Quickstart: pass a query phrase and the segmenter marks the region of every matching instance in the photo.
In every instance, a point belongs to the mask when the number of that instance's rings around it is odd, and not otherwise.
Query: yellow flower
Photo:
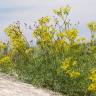
[[[69,72],[70,79],[71,78],[76,78],[80,76],[80,72],[74,71],[73,71]]]
[[[62,10],[60,8],[56,10],[53,10],[54,13],[59,16],[62,16]]]
[[[91,76],[89,78],[92,82],[96,83],[96,69],[92,69],[91,72]]]
[[[61,68],[65,70],[67,70],[69,67],[74,66],[77,64],[77,61],[73,60],[72,59],[70,56],[69,58],[65,58],[65,59],[62,63],[62,64]]]
[[[91,72],[91,74],[89,78],[91,81],[91,83],[88,88],[89,91],[96,92],[96,69],[92,69]]]
[[[63,12],[63,13],[68,15],[71,9],[72,8],[68,5],[64,7],[61,7],[61,9]]]
[[[41,25],[49,22],[49,17],[47,16],[45,17],[41,17],[43,18],[39,19],[39,22]]]
[[[91,32],[96,32],[96,22],[91,21],[91,22],[88,23],[88,28],[89,28]]]
[[[63,32],[59,33],[58,32],[57,36],[62,38],[63,37],[65,36],[65,33]]]
[[[60,67],[65,70],[71,66],[67,63],[63,62],[63,65]]]
[[[57,53],[61,51],[63,48],[64,50],[64,46],[67,44],[65,44],[65,40],[61,39],[58,40],[57,39],[54,43],[54,47],[53,45],[54,49],[54,51]]]
[[[88,88],[88,90],[94,92],[95,91],[96,93],[96,83],[91,83]]]
[[[71,8],[68,4],[67,6],[59,8],[60,9],[54,10],[53,10],[55,14],[59,16],[68,15],[71,9]]]
[[[78,33],[77,29],[73,28],[71,29],[66,31],[66,36],[68,39],[73,41],[74,40],[75,40],[78,34]]]
[[[92,82],[96,82],[96,74],[94,75],[89,78]]]
[[[10,60],[9,56],[6,56],[1,59],[0,60],[0,64],[3,64],[7,62],[7,63],[11,61]]]
[[[66,70],[70,67],[71,63],[71,57],[67,58],[62,62],[62,64],[61,68],[64,70]]]

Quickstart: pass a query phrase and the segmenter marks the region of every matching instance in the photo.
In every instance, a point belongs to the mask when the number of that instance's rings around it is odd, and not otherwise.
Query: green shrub
[[[80,37],[79,39],[78,34],[78,30],[71,23],[70,25],[70,21],[68,17],[70,12],[70,8],[71,7],[67,6],[65,7],[61,7],[60,9],[54,10],[55,15],[58,17],[54,19],[54,23],[52,26],[52,22],[48,16],[42,18],[38,20],[38,24],[37,26],[32,33],[37,42],[33,47],[30,47],[26,39],[22,34],[20,27],[20,25],[18,29],[18,24],[9,26],[5,31],[9,37],[11,41],[11,45],[10,58],[9,57],[5,57],[0,59],[0,66],[2,70],[2,71],[7,72],[11,71],[13,67],[14,73],[15,71],[18,76],[18,78],[25,81],[25,82],[33,84],[35,86],[44,87],[48,88],[57,92],[61,92],[68,95],[69,96],[87,96],[87,94],[95,94],[96,90],[87,90],[90,89],[90,85],[94,83],[93,80],[94,80],[96,74],[93,75],[89,73],[91,69],[96,68],[96,51],[95,41],[93,40],[95,37],[88,43],[85,38]],[[93,87],[91,89],[96,89],[96,82]],[[89,28],[93,26],[93,22],[92,24]],[[95,30],[96,28],[92,28],[92,30]],[[90,79],[91,75],[94,77]],[[96,34],[92,34],[90,35],[94,35]],[[13,65],[14,62],[14,67]]]

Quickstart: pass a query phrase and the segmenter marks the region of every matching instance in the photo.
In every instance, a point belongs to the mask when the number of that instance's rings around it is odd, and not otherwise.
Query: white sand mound
[[[59,94],[55,94],[55,93],[48,90],[36,88],[29,84],[23,83],[22,83],[14,78],[12,78],[12,77],[5,74],[0,73],[0,96],[62,96]]]

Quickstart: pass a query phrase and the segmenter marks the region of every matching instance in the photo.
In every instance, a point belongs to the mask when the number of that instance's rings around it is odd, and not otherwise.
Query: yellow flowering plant
[[[37,45],[38,43],[41,47],[50,46],[54,38],[54,34],[55,30],[53,26],[50,26],[49,21],[50,23],[50,20],[48,16],[44,17],[40,19],[39,20],[39,24],[36,28],[33,33],[34,37],[37,38],[37,43],[38,41]],[[46,24],[47,23],[49,24]]]
[[[66,36],[69,41],[69,42],[71,45],[75,43],[74,42],[78,35],[78,30],[75,28],[73,28],[67,31],[66,32]]]
[[[91,23],[90,21],[87,25],[91,33],[91,44],[94,45],[95,39],[96,27],[96,22],[91,21]]]
[[[6,28],[5,31],[6,33],[9,37],[11,45],[10,47],[14,50],[17,50],[20,54],[24,54],[25,50],[29,47],[29,44],[21,31],[20,26],[20,25],[16,23],[14,24],[13,24]]]
[[[86,39],[78,36],[79,32],[76,26],[74,26],[72,22],[72,25],[71,22],[69,18],[69,14],[71,10],[71,6],[66,6],[60,8],[56,10],[54,10],[54,12],[56,16],[55,20],[50,18],[49,16],[46,16],[39,19],[36,24],[37,24],[32,32],[32,34],[35,40],[36,40],[36,44],[30,46],[23,34],[23,32],[21,29],[20,24],[16,23],[9,26],[5,29],[5,31],[9,38],[9,47],[8,45],[9,50],[4,55],[1,51],[7,46],[1,42],[0,43],[0,70],[3,65],[3,69],[7,70],[6,68],[14,70],[18,77],[26,82],[42,87],[46,87],[56,91],[68,94],[68,96],[87,96],[87,91],[91,94],[93,94],[96,90],[96,68],[95,70],[96,64],[96,48],[94,40],[94,45],[95,46],[91,45],[93,42],[86,42]],[[96,28],[96,24],[92,22],[88,24],[88,26],[92,34],[92,35],[95,35]],[[89,77],[89,70],[94,67],[94,71],[93,69]],[[95,37],[93,36],[91,37],[95,39]],[[13,66],[11,68],[11,65],[15,65]]]
[[[13,69],[13,64],[10,57],[9,56],[5,56],[1,58],[0,61],[0,67],[2,68],[0,68],[2,72],[11,73]]]

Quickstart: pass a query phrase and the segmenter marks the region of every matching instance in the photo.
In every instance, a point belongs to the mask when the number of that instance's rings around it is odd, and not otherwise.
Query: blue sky
[[[79,19],[80,23],[79,27],[80,31],[80,35],[85,36],[88,38],[89,38],[89,35],[88,30],[86,26],[86,23],[89,21],[96,21],[96,0],[0,0],[0,40],[6,41],[7,38],[6,37],[3,31],[5,27],[12,23],[13,22],[18,20],[22,22],[22,23],[25,22],[31,24],[32,24],[33,21],[38,20],[36,19],[42,16],[51,15],[53,16],[52,10],[58,8],[62,6],[69,5],[72,7],[71,17],[72,21],[77,22]],[[31,38],[31,33],[25,32],[25,34],[27,38]]]

